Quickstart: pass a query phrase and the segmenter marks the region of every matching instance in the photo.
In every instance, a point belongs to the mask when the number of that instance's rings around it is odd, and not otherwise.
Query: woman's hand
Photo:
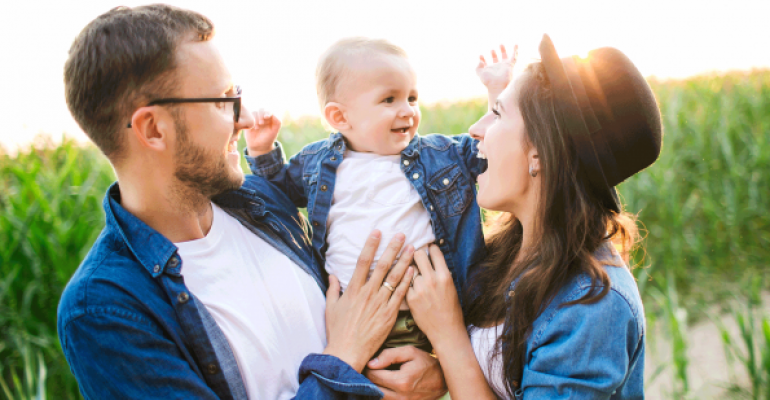
[[[397,234],[390,243],[378,262],[367,282],[367,276],[379,244],[381,235],[379,231],[374,231],[367,240],[359,258],[354,273],[344,294],[340,295],[340,284],[336,277],[330,276],[330,285],[327,293],[326,324],[328,345],[323,353],[336,356],[360,373],[368,361],[380,347],[395,323],[399,307],[406,293],[414,272],[410,265],[414,251],[412,245],[406,246],[396,266],[388,273],[389,269],[406,240],[403,234]]]
[[[482,82],[487,88],[489,92],[493,92],[498,94],[502,92],[513,79],[513,68],[517,59],[518,53],[518,45],[515,45],[513,54],[509,57],[504,46],[500,45],[501,57],[499,60],[495,50],[491,50],[492,63],[489,65],[483,55],[480,56],[480,62],[476,68],[476,72]]]
[[[437,245],[429,245],[430,259],[422,250],[413,255],[418,272],[406,297],[409,306],[416,323],[428,337],[438,354],[444,342],[463,337],[467,340],[467,334],[460,306],[456,289],[442,253]]]

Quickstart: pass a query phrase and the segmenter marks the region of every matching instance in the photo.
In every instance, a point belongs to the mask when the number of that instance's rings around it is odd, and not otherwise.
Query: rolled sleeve
[[[286,163],[284,151],[280,142],[275,142],[272,150],[266,154],[252,157],[248,153],[248,149],[244,149],[244,155],[251,171],[255,175],[269,178],[278,173],[284,165]]]
[[[606,296],[595,304],[580,304],[557,308],[553,316],[546,326],[533,333],[534,339],[528,352],[529,358],[524,368],[521,386],[521,390],[517,392],[517,399],[608,399],[633,376],[638,375],[639,371],[632,373],[643,350],[643,337],[638,327],[638,318],[624,297],[611,289]],[[642,387],[628,391],[624,389],[625,394],[638,393],[624,398],[643,398]],[[572,300],[582,297],[586,292],[581,290]]]
[[[473,138],[468,134],[461,134],[454,138],[456,141],[460,155],[466,166],[475,181],[480,174],[486,169],[487,163],[487,159],[478,158],[478,145],[479,141]]]
[[[297,393],[296,399],[380,399],[385,395],[374,384],[347,364],[335,356],[323,354],[310,354],[303,361],[300,367],[299,376],[300,387]]]

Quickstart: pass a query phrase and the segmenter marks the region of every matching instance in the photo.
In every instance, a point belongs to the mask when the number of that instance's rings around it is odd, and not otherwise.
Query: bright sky
[[[770,29],[766,20],[770,12],[770,0],[695,1],[662,0],[628,1],[529,1],[383,0],[375,2],[358,0],[291,1],[171,0],[166,2],[201,12],[214,22],[217,32],[215,39],[236,81],[244,87],[245,103],[252,108],[265,107],[280,115],[318,114],[315,95],[314,72],[317,59],[326,48],[340,38],[350,36],[385,38],[406,49],[416,70],[422,103],[483,96],[485,92],[473,72],[479,55],[501,44],[520,44],[520,61],[537,58],[537,46],[543,33],[549,33],[561,55],[584,54],[595,47],[614,46],[627,53],[645,76],[682,77],[707,72],[770,66]],[[72,40],[89,21],[117,5],[137,6],[146,3],[130,0],[27,1],[5,0],[0,20],[5,32],[0,65],[0,142],[7,150],[28,142],[40,131],[58,137],[64,132],[81,139],[85,137],[66,109],[62,79],[63,67]]]

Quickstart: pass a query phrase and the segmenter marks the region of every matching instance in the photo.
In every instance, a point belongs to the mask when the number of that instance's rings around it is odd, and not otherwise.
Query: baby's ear
[[[335,130],[339,132],[345,130],[349,130],[350,126],[345,113],[346,109],[342,104],[334,102],[328,102],[324,108],[324,116],[329,125]]]

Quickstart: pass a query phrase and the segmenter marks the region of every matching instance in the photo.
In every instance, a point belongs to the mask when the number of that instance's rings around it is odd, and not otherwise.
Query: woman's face
[[[518,107],[517,90],[518,84],[527,76],[522,76],[506,88],[498,98],[493,110],[489,112],[469,129],[469,133],[480,141],[478,147],[480,153],[486,156],[488,163],[488,169],[478,177],[479,190],[477,200],[481,207],[492,210],[510,212],[517,216],[532,203],[531,199],[536,192],[539,178],[533,178],[528,171],[531,164],[535,171],[539,171],[536,149],[528,143],[525,125]]]

